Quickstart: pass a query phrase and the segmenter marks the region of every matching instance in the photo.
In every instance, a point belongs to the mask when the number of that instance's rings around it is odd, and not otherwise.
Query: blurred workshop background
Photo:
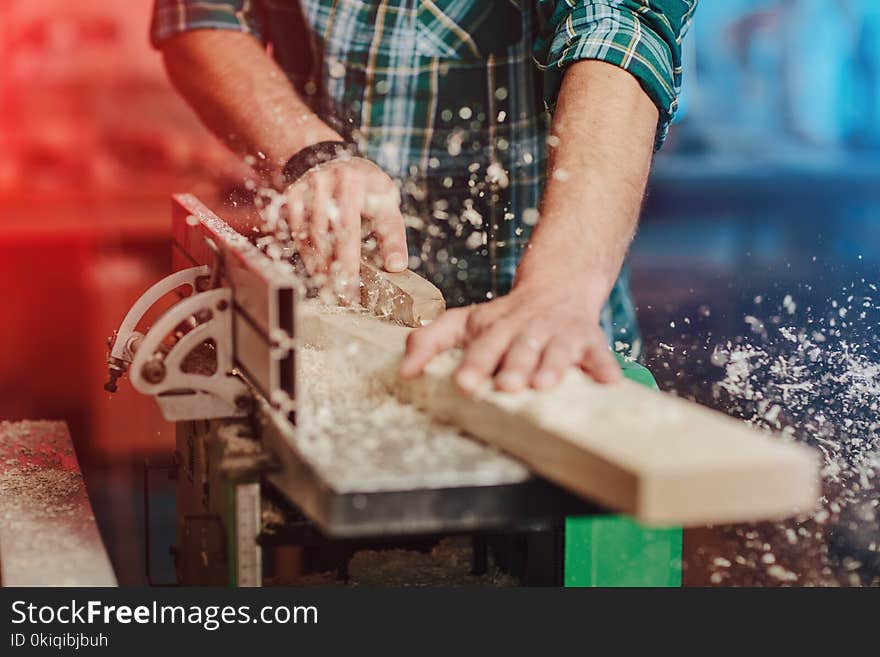
[[[207,133],[165,80],[158,56],[146,43],[151,1],[0,0],[0,345],[0,418],[61,418],[68,422],[81,457],[97,514],[123,585],[143,582],[143,514],[141,481],[143,460],[167,461],[173,444],[171,428],[162,421],[153,402],[123,386],[115,397],[104,392],[106,340],[139,293],[169,270],[169,193],[184,190],[208,196],[236,178],[236,161]],[[875,0],[706,0],[701,4],[686,49],[684,108],[664,151],[657,157],[643,220],[631,260],[647,360],[663,387],[717,406],[710,383],[721,375],[708,361],[712,346],[743,334],[757,297],[773,308],[790,294],[802,305],[819,307],[838,289],[862,278],[876,282],[880,260],[880,3]],[[173,539],[173,489],[157,474],[153,483],[155,577],[171,578],[170,559],[164,549]],[[685,570],[686,583],[706,583],[706,574],[696,567]]]

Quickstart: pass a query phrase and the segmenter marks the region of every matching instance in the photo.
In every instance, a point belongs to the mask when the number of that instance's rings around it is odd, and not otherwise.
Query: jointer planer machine
[[[639,444],[615,439],[613,450],[567,437],[580,431],[550,426],[560,420],[498,396],[485,396],[474,414],[461,398],[426,402],[430,395],[414,393],[413,403],[446,406],[437,416],[494,445],[462,438],[422,447],[428,452],[415,462],[393,457],[401,442],[385,435],[353,436],[373,445],[358,463],[346,458],[316,459],[298,440],[297,387],[297,353],[304,341],[299,328],[310,311],[296,269],[288,257],[271,257],[191,195],[176,195],[172,204],[174,273],[152,286],[135,302],[110,343],[108,391],[115,391],[118,377],[127,372],[135,390],[154,397],[166,419],[176,423],[176,449],[171,470],[177,486],[177,544],[173,550],[178,584],[258,586],[272,579],[278,549],[289,545],[345,556],[348,546],[420,544],[440,536],[463,534],[472,538],[474,573],[484,572],[496,546],[495,562],[527,584],[562,585],[679,585],[681,570],[681,523],[692,517],[666,513],[663,508],[684,508],[700,485],[707,492],[695,506],[716,500],[719,521],[738,519],[764,497],[777,495],[774,515],[816,500],[815,459],[790,447],[742,441],[729,477],[717,475],[717,448],[673,466]],[[375,279],[369,287],[391,301],[373,307],[417,324],[425,307],[416,308],[404,285]],[[623,362],[625,375],[638,382],[625,390],[647,409],[667,395],[644,391],[654,383],[646,369]],[[670,413],[665,400],[658,413],[658,435],[666,425],[695,443],[700,430],[680,430],[692,411]],[[766,488],[767,468],[799,473],[802,490],[792,496],[781,486]],[[569,386],[573,401],[588,396],[609,401],[599,415],[618,402],[620,391],[607,393],[578,380]],[[735,484],[754,471],[757,489],[735,509],[729,508]],[[406,330],[374,316],[370,325],[396,347]],[[530,451],[541,445],[542,436],[573,456],[557,459]],[[146,329],[146,316],[174,291],[181,297]],[[742,430],[716,419],[706,418],[709,436]],[[608,508],[661,525],[650,528]],[[629,422],[623,433],[645,439]],[[717,518],[702,512],[692,519]],[[567,387],[554,395],[563,402]],[[328,449],[345,450],[344,442]],[[339,577],[345,579],[343,557]]]

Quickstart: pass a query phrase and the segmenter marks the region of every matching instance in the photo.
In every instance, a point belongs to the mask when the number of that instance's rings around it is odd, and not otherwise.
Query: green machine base
[[[682,528],[657,529],[644,527],[629,518],[616,515],[601,516],[569,517],[565,522],[564,565],[564,586],[569,587],[672,587],[682,586]],[[635,363],[619,359],[625,376],[629,379],[655,389],[657,385],[649,370]]]

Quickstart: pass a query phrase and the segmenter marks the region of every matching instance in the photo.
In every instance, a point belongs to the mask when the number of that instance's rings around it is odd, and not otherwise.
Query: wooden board
[[[0,582],[4,587],[19,586],[116,586],[117,581],[99,533],[66,425],[61,422],[39,421],[0,422]]]
[[[317,348],[346,349],[353,375],[377,377],[395,395],[517,457],[538,474],[590,500],[653,525],[699,525],[778,518],[813,509],[819,498],[819,459],[815,451],[749,427],[742,422],[696,404],[625,381],[611,386],[599,385],[575,369],[552,390],[510,394],[494,390],[489,383],[470,399],[456,390],[451,378],[460,355],[452,351],[434,358],[423,376],[413,381],[401,381],[396,374],[409,329],[365,315],[312,308],[299,312],[298,337]]]

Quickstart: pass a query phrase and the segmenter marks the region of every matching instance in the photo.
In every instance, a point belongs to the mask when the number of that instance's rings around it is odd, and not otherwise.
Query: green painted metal
[[[565,562],[564,585],[570,587],[676,587],[681,585],[682,530],[678,528],[668,529],[648,529],[623,516],[609,515],[605,516],[567,518],[565,526]]]
[[[644,527],[630,518],[617,515],[567,517],[565,524],[564,585],[568,587],[681,587],[682,575],[682,528],[657,529]],[[647,368],[618,356],[624,375],[629,379],[657,390],[657,384]]]

